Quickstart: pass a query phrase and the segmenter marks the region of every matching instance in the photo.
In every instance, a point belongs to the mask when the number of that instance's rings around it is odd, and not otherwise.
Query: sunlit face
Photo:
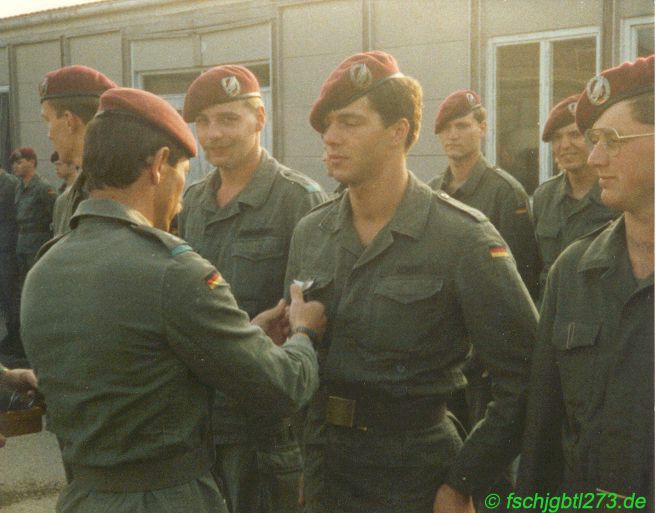
[[[75,175],[76,171],[76,167],[72,164],[63,162],[62,160],[57,160],[54,164],[57,177],[65,181]]]
[[[570,124],[555,131],[551,140],[553,155],[560,169],[574,173],[586,167],[589,151],[583,135],[579,131],[575,122]]]
[[[47,123],[48,129],[48,137],[52,142],[55,149],[58,152],[60,160],[67,163],[73,162],[75,150],[75,141],[67,120],[65,115],[58,117],[56,111],[49,101],[47,100],[41,104],[41,117]]]
[[[20,158],[12,163],[12,170],[14,175],[20,178],[30,178],[35,172],[36,166],[35,161],[23,158]]]
[[[226,170],[238,169],[259,156],[259,135],[265,122],[264,108],[260,107],[256,110],[247,104],[245,100],[241,100],[222,104],[215,104],[201,111],[195,120],[198,139],[205,153],[206,158],[210,163],[218,168]]]
[[[328,170],[328,174],[341,183],[348,185],[356,185],[376,176],[386,158],[392,127],[385,127],[379,113],[372,108],[366,95],[343,108],[329,112],[324,119],[324,131],[322,135],[324,150],[324,158]]]
[[[461,160],[465,160],[479,154],[481,150],[481,142],[486,133],[487,125],[485,121],[479,122],[475,119],[473,111],[467,115],[450,121],[446,124],[442,130],[437,134],[443,149],[448,158],[456,161]]]
[[[181,201],[186,177],[189,171],[189,159],[183,158],[178,161],[176,165],[172,166],[164,161],[161,171],[161,180],[158,186],[156,201],[154,226],[158,228],[167,231],[170,229],[170,225],[175,216],[181,211]]]
[[[598,172],[602,201],[607,206],[621,211],[636,212],[646,208],[653,208],[654,198],[654,137],[650,136],[623,140],[618,153],[611,157],[603,143],[594,145],[589,155],[588,164]],[[640,123],[633,119],[629,100],[625,100],[613,105],[604,112],[594,124],[592,128],[614,128],[620,136],[650,133],[654,133],[654,125]]]

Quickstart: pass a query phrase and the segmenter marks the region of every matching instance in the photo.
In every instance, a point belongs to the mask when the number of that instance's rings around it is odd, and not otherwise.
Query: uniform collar
[[[488,168],[492,167],[486,159],[482,155],[477,163],[473,167],[467,179],[457,190],[451,194],[455,197],[461,197],[471,195],[477,188],[485,172]],[[442,190],[447,191],[449,185],[453,179],[453,175],[449,166],[444,174],[440,186]]]
[[[239,204],[244,204],[256,208],[261,207],[266,201],[269,195],[276,176],[274,163],[274,159],[270,156],[266,150],[262,148],[260,161],[250,181],[242,191],[227,205],[223,208],[231,210]],[[217,168],[210,177],[206,185],[204,194],[208,196],[206,205],[212,205],[215,211],[223,210],[216,207],[216,194],[221,184],[221,176]]]
[[[152,226],[152,223],[138,211],[129,207],[124,204],[111,199],[103,198],[89,198],[81,202],[78,207],[70,222],[71,228],[75,228],[79,222],[84,217],[99,217],[116,220],[131,224]]]
[[[399,233],[418,239],[422,235],[427,221],[432,199],[432,190],[418,180],[413,173],[409,172],[408,184],[404,195],[392,218],[385,229],[389,229],[389,231]],[[320,224],[321,228],[330,232],[336,232],[343,228],[348,223],[352,223],[352,214],[350,201],[347,188],[337,200],[326,212]]]
[[[22,178],[20,178],[19,177],[21,190],[25,191],[26,190],[31,189],[38,185],[41,181],[39,175],[35,173],[26,186]]]
[[[558,176],[559,181],[557,202],[561,202],[570,196],[571,188],[566,172],[562,171]],[[601,191],[598,181],[595,181],[592,187],[580,201],[585,203],[594,202],[603,206],[603,204],[600,197]]]
[[[624,216],[622,214],[618,219],[614,221],[595,238],[585,251],[582,256],[577,267],[578,272],[584,272],[596,269],[608,269],[614,267],[621,259],[622,253],[626,251],[626,246]]]

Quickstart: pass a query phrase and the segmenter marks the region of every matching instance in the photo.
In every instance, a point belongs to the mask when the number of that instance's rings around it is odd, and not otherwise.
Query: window
[[[189,86],[199,75],[201,71],[172,72],[152,74],[142,74],[138,77],[143,89],[158,95],[168,102],[181,113],[183,108],[185,94]],[[269,153],[273,154],[272,133],[272,116],[273,112],[270,79],[270,68],[268,64],[246,65],[256,76],[260,85],[262,97],[267,114],[267,122],[261,133],[261,144]],[[190,160],[190,169],[186,182],[186,187],[203,178],[214,168],[206,161],[202,147],[198,145],[198,155]],[[190,127],[196,137],[195,124],[191,122]]]
[[[646,17],[630,18],[622,20],[621,41],[622,54],[620,59],[623,61],[636,59],[636,58],[650,55],[654,53],[654,18],[650,16]]]
[[[488,49],[488,87],[487,92],[490,130],[486,145],[486,153],[491,160],[515,176],[531,195],[538,184],[554,174],[550,145],[541,142],[541,132],[549,112],[554,104],[567,96],[580,92],[599,69],[599,29],[592,28],[573,31],[562,31],[524,36],[501,37],[492,39]]]

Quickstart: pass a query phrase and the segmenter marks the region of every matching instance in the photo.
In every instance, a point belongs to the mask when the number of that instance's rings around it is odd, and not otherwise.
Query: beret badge
[[[48,90],[48,78],[47,75],[39,85],[38,90],[40,98],[41,97],[45,96]]]
[[[474,95],[473,94],[468,92],[467,94],[466,92],[466,99],[470,107],[473,108],[477,106],[479,104],[478,103]]]
[[[226,94],[230,97],[234,97],[239,95],[241,91],[240,84],[236,76],[232,75],[230,76],[226,76],[221,79],[221,84]]]
[[[611,93],[611,88],[608,80],[605,76],[599,75],[589,81],[586,87],[586,93],[589,100],[593,105],[598,106],[604,104],[610,99]]]
[[[575,115],[577,104],[576,102],[570,102],[567,106],[568,111],[573,115]]]
[[[349,73],[350,79],[354,87],[361,90],[367,89],[371,84],[373,80],[371,72],[365,63],[357,63],[350,66]]]

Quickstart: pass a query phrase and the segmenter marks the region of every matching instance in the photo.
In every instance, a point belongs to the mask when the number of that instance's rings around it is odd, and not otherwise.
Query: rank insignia
[[[506,257],[509,256],[508,250],[505,247],[501,246],[490,246],[489,249],[490,256],[494,258],[502,257]]]
[[[526,207],[521,207],[516,209],[515,209],[514,213],[517,215],[521,215],[529,213],[528,212],[528,208]]]
[[[215,270],[216,271],[213,271],[205,277],[205,281],[210,289],[215,289],[222,280],[222,278],[219,272]]]

